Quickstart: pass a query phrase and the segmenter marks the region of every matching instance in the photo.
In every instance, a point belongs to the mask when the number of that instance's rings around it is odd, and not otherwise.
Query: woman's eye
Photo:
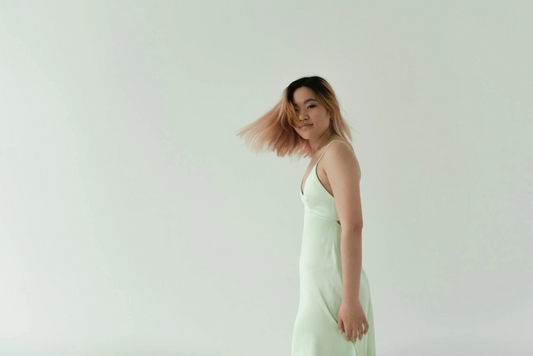
[[[316,105],[311,105],[306,108],[309,108],[316,107],[314,106]],[[296,113],[297,112],[299,111],[295,109]]]

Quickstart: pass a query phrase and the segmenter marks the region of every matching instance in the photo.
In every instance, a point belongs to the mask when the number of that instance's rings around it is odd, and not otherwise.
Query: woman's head
[[[324,105],[325,101],[318,99],[318,95],[311,89],[305,86],[301,86],[294,91],[291,100],[295,113],[289,117],[289,122],[296,132],[304,139],[316,139],[325,135],[333,134],[332,115],[329,109]]]
[[[278,157],[298,151],[306,156],[312,155],[312,150],[308,141],[335,134],[345,138],[352,139],[348,124],[343,119],[338,101],[332,88],[326,80],[317,76],[301,78],[291,83],[284,91],[280,102],[271,110],[253,123],[247,126],[238,133],[239,136],[250,135],[252,139],[257,138],[257,144],[253,147],[259,150],[266,142],[270,150],[277,151]],[[303,123],[313,124],[306,128],[302,128]]]

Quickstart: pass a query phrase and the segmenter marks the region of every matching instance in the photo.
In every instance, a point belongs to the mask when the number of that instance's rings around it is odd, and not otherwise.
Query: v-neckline
[[[300,187],[301,189],[301,193],[303,197],[305,194],[304,190],[307,185],[307,181],[315,168],[317,165],[320,159],[319,159],[312,168],[310,172],[307,177],[304,176],[301,183]],[[305,183],[304,181],[305,178]],[[302,187],[303,184],[303,189]]]
[[[350,146],[347,145],[344,141],[340,140],[331,140],[325,147],[320,156],[315,164],[312,168],[307,178],[304,176],[300,185],[300,190],[302,198],[304,195],[305,197],[305,188],[307,185],[307,180],[309,180],[309,177],[312,173],[314,169],[315,171],[315,175],[317,179],[322,187],[328,194],[330,197],[335,198],[326,189],[318,177],[318,175],[316,171],[316,167],[322,158],[322,157],[329,146],[332,142],[337,141],[341,142],[345,144],[353,151]],[[305,178],[305,183],[304,181]],[[303,189],[302,187],[303,184]]]

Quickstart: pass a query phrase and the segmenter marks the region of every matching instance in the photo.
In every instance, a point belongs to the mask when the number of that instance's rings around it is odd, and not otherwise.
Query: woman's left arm
[[[327,162],[326,170],[335,200],[337,211],[342,229],[341,236],[341,251],[343,282],[343,300],[359,301],[359,290],[360,278],[362,267],[362,232],[363,222],[359,183],[361,174],[359,163],[355,155],[347,145],[340,143],[331,146],[330,158]]]
[[[329,172],[328,177],[333,193],[342,229],[340,242],[342,270],[342,303],[339,312],[339,332],[345,331],[347,340],[361,339],[368,329],[368,324],[359,300],[359,294],[360,278],[362,270],[362,229],[363,225],[362,210],[359,185],[361,173],[358,161],[352,150],[344,144],[341,143],[332,148],[331,157],[327,162],[326,171]]]

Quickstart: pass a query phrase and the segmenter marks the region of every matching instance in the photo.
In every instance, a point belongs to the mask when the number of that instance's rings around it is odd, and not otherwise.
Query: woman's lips
[[[314,124],[307,124],[309,125],[302,126],[301,129],[304,129],[309,127],[313,125]]]

